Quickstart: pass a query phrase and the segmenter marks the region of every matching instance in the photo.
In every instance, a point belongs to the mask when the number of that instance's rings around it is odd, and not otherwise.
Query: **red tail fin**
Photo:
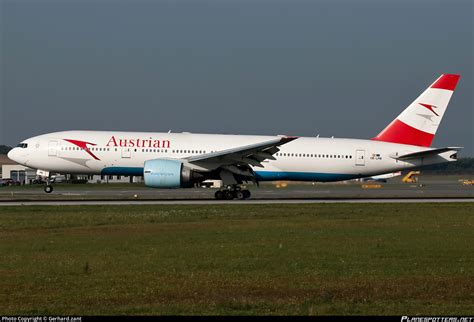
[[[443,74],[427,89],[414,101],[393,121],[372,140],[429,147],[431,144],[460,76],[452,74]]]

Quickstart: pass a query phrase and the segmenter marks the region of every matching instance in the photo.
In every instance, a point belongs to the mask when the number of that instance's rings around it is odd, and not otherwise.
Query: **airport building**
[[[109,175],[87,175],[89,176],[84,176],[87,180],[88,183],[139,183],[143,182],[143,177],[131,176]]]
[[[5,179],[11,179],[16,182],[23,183],[28,183],[32,180],[36,178],[36,170],[24,166],[16,163],[8,158],[7,155],[0,155],[0,178]]]

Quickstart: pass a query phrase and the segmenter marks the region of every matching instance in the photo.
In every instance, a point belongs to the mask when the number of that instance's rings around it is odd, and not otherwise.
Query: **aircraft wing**
[[[434,156],[444,152],[451,151],[457,151],[463,148],[459,147],[447,147],[445,148],[441,148],[426,150],[418,152],[410,153],[394,157],[399,160],[407,160],[420,158],[425,157]]]
[[[275,160],[273,154],[277,153],[280,149],[277,147],[297,139],[297,137],[282,136],[268,141],[210,153],[184,158],[188,163],[211,170],[220,169],[225,170],[233,174],[248,177],[255,177],[250,166],[258,167],[262,167],[264,166],[260,163],[265,160]]]

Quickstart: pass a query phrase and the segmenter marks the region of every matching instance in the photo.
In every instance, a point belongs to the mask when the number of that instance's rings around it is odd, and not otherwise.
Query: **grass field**
[[[474,315],[474,204],[335,204],[178,206],[81,206],[1,207],[0,215],[0,314],[16,315],[25,314],[77,315],[104,314],[203,314],[246,315],[260,314],[307,315],[341,314],[450,315]]]

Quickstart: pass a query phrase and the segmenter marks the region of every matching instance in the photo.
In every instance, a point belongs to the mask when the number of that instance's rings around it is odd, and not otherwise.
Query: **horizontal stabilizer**
[[[462,149],[462,147],[444,147],[446,148],[441,148],[426,150],[418,152],[410,153],[399,156],[391,156],[395,159],[402,160],[419,159],[418,158],[434,156],[439,154],[442,153],[450,151],[458,151]]]

